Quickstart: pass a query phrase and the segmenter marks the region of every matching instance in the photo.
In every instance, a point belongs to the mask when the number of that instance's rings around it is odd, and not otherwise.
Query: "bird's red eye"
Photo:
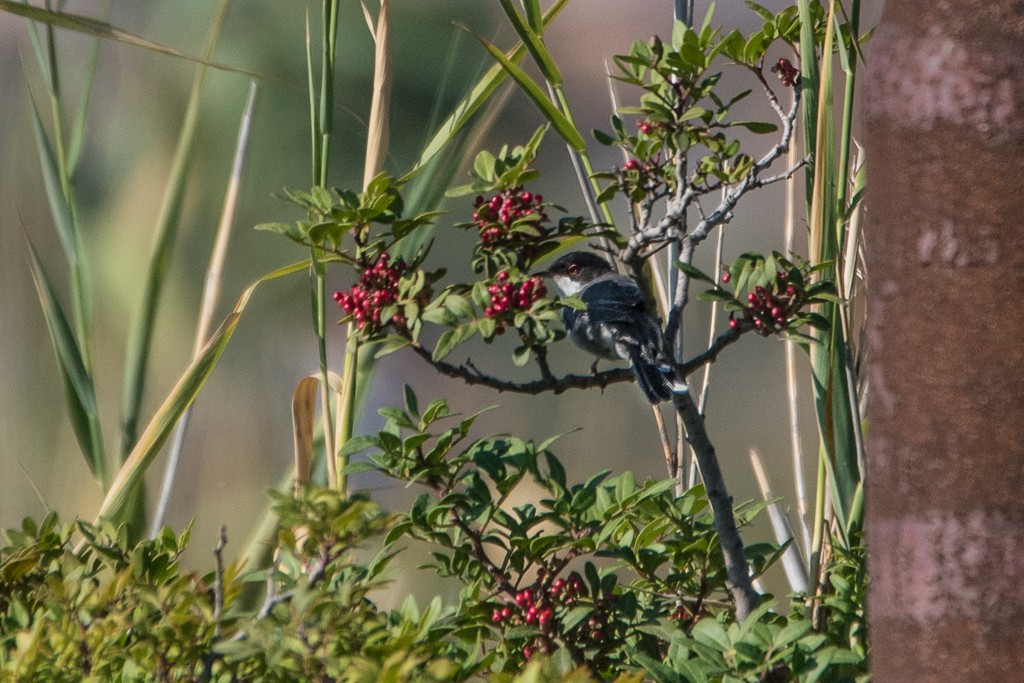
[[[570,264],[567,268],[568,275],[574,276],[578,274],[580,270],[579,265],[575,264]]]

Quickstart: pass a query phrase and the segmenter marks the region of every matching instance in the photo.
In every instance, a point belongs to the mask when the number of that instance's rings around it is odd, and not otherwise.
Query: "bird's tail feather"
[[[677,379],[671,367],[667,365],[661,367],[640,358],[638,353],[637,356],[631,359],[631,366],[637,382],[647,399],[653,404],[669,401],[674,393],[680,394],[688,391],[687,384]]]

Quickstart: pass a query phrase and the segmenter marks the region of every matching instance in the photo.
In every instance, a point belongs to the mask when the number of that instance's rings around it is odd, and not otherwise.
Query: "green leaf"
[[[444,305],[446,309],[459,318],[472,318],[475,314],[474,308],[468,299],[460,294],[450,293],[444,298]]]
[[[573,607],[562,619],[561,626],[564,632],[569,632],[576,626],[589,617],[593,612],[593,608],[586,606]]]
[[[782,648],[797,640],[807,633],[811,627],[811,622],[807,619],[800,619],[789,624],[780,631],[773,639],[773,644],[777,649]]]
[[[496,160],[493,154],[486,150],[482,150],[476,156],[474,160],[474,173],[481,179],[492,183],[496,177],[495,166]]]
[[[587,305],[579,296],[575,296],[563,297],[557,302],[564,306],[576,310],[587,310]]]
[[[745,0],[746,6],[756,13],[764,22],[773,22],[775,19],[775,15],[770,11],[764,7],[750,0]]]
[[[730,650],[732,646],[730,639],[724,627],[718,622],[713,619],[702,619],[695,626],[692,632],[692,636],[697,642],[705,644],[723,653]]]
[[[374,472],[378,471],[379,468],[370,462],[361,461],[359,462],[354,462],[344,466],[341,473],[348,475],[355,474],[359,474],[373,471]]]
[[[699,293],[698,296],[701,300],[710,301],[732,302],[736,300],[733,294],[723,289],[711,289]]]
[[[360,435],[349,439],[340,450],[340,455],[350,455],[358,453],[372,447],[377,446],[377,436]]]
[[[603,145],[611,146],[617,143],[617,139],[606,133],[598,129],[593,129],[591,132],[596,141]]]
[[[517,347],[513,352],[512,363],[518,367],[524,366],[529,362],[531,355],[531,351],[530,347],[523,345]]]
[[[453,351],[455,347],[472,337],[479,329],[477,324],[473,323],[468,323],[446,331],[442,334],[437,343],[432,354],[432,359],[436,362],[442,360]]]
[[[379,359],[409,346],[411,342],[406,338],[395,335],[391,335],[384,340],[375,351],[373,357],[375,359]]]
[[[306,237],[304,233],[296,224],[292,223],[275,222],[273,223],[267,223],[257,224],[254,229],[262,231],[273,232],[282,235],[299,243],[305,243]]]
[[[694,279],[710,283],[710,284],[715,285],[715,280],[703,272],[703,271],[689,263],[678,261],[675,266],[690,277]]]
[[[765,134],[775,132],[777,129],[777,125],[769,122],[753,121],[734,121],[729,124],[729,126],[734,127],[739,126],[747,129],[756,134]]]

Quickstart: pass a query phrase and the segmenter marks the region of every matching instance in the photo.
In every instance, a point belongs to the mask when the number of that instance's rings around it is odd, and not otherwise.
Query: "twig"
[[[215,579],[213,588],[214,594],[214,607],[213,618],[216,623],[214,633],[215,639],[219,637],[221,628],[220,625],[220,619],[223,611],[224,601],[224,572],[223,551],[228,541],[226,529],[226,525],[222,525],[218,541],[213,550],[215,557]]]
[[[476,532],[464,521],[460,518],[457,510],[451,510],[451,517],[453,524],[461,530],[470,541],[477,561],[481,563],[496,582],[501,590],[511,597],[516,596],[516,589],[497,565],[488,556],[484,547],[480,533]]]
[[[221,633],[221,620],[224,603],[224,572],[223,551],[227,543],[227,537],[226,526],[222,526],[217,542],[213,550],[215,558],[215,576],[213,588],[213,619],[214,623],[213,642],[217,643],[220,639]],[[211,681],[213,664],[219,659],[220,655],[212,650],[204,656],[203,669],[198,680],[205,681]]]

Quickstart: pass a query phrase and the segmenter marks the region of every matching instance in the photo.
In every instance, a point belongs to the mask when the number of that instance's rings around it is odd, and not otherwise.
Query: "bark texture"
[[[867,261],[870,271],[869,326],[868,531],[870,586],[868,606],[874,683],[933,681],[1014,681],[1024,677],[1024,293],[1024,1],[888,1],[868,55],[866,127],[869,162]]]

